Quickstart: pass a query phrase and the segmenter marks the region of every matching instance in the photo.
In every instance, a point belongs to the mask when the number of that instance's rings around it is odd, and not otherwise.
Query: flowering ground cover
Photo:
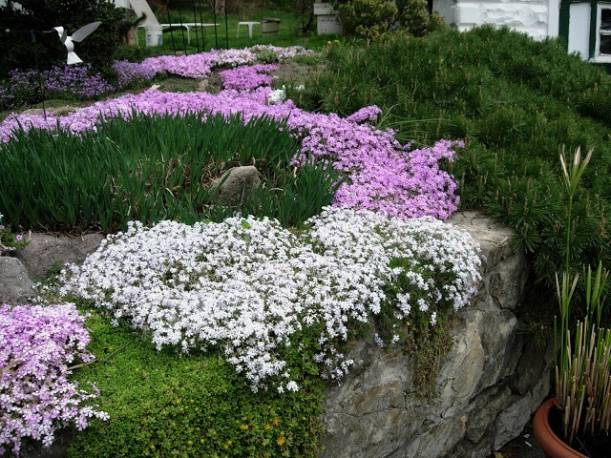
[[[73,66],[56,67],[40,72],[32,70],[12,70],[4,86],[0,84],[0,109],[24,103],[29,101],[38,99],[43,89],[47,97],[94,98],[113,91],[114,87],[101,75],[92,71],[89,65]]]
[[[258,65],[241,66],[234,69],[224,70],[219,73],[223,83],[223,87],[227,89],[242,91],[255,89],[260,86],[271,86],[272,80],[272,76],[268,73],[275,70],[279,67],[273,64],[262,64]]]
[[[328,208],[306,223],[313,228],[298,237],[272,220],[236,217],[217,223],[199,223],[192,226],[166,221],[147,229],[136,222],[125,232],[109,237],[99,250],[88,258],[83,265],[64,272],[62,293],[78,296],[108,310],[116,318],[126,318],[132,326],[149,331],[156,347],[175,346],[183,351],[220,347],[237,372],[244,374],[255,391],[266,384],[266,378],[275,377],[275,388],[281,392],[298,390],[297,375],[282,356],[282,347],[300,344],[294,336],[308,327],[320,329],[315,358],[326,376],[340,379],[352,364],[339,350],[358,322],[366,326],[386,305],[399,323],[410,315],[423,314],[435,325],[438,312],[461,309],[475,291],[479,277],[476,247],[469,235],[434,219],[394,219],[370,212]],[[405,285],[392,295],[387,294],[404,276]],[[393,339],[399,340],[399,330]]]
[[[32,306],[26,305],[13,307],[2,304],[0,313],[0,455],[9,450],[17,455],[23,438],[40,440],[47,445],[53,442],[56,430],[71,425],[82,431],[87,425],[91,418],[107,419],[107,414],[96,409],[91,402],[97,395],[86,392],[76,383],[69,379],[72,364],[91,361],[92,357],[86,348],[89,343],[89,334],[84,325],[84,319],[73,305]]]
[[[563,235],[566,231],[563,188],[556,172],[560,148],[593,150],[593,159],[599,165],[586,171],[581,189],[585,197],[575,210],[580,218],[572,240],[576,247],[571,263],[578,271],[583,264],[595,264],[599,259],[611,266],[611,211],[611,77],[601,66],[591,65],[574,55],[567,54],[565,46],[553,41],[538,42],[518,32],[482,27],[463,33],[445,28],[415,40],[403,34],[390,34],[365,46],[361,43],[337,43],[329,48],[327,69],[300,93],[293,91],[288,94],[301,108],[348,115],[364,106],[375,104],[385,111],[384,126],[396,128],[399,139],[431,144],[438,139],[463,138],[466,146],[451,169],[461,184],[461,204],[463,208],[483,209],[514,230],[518,246],[533,262],[533,281],[543,280],[546,286],[530,288],[530,292],[542,291],[541,297],[532,298],[536,309],[545,302],[555,309],[554,294],[543,288],[554,285],[554,274],[564,262]]]
[[[0,82],[0,109],[38,102],[44,97],[90,99],[131,87],[144,84],[158,76],[172,75],[187,78],[207,78],[215,68],[233,67],[257,63],[260,59],[282,61],[298,56],[308,56],[314,53],[301,47],[282,48],[269,45],[258,45],[251,48],[208,51],[189,55],[148,57],[141,62],[131,62],[124,60],[119,60],[113,63],[114,78],[110,80],[93,70],[89,64],[66,66],[56,66],[48,70],[40,71],[14,69],[5,82]]]
[[[15,224],[21,223],[24,206],[16,207],[14,193],[20,188],[14,180],[40,175],[35,168],[45,171],[54,169],[49,159],[33,162],[26,159],[32,155],[52,154],[47,147],[41,147],[37,142],[55,142],[54,135],[41,140],[41,135],[22,135],[18,140],[10,141],[18,133],[32,128],[54,130],[58,127],[69,132],[77,133],[97,129],[100,119],[122,118],[128,121],[135,113],[181,117],[194,113],[210,113],[224,116],[239,115],[247,122],[253,118],[266,117],[286,124],[290,132],[301,144],[300,152],[294,157],[293,165],[302,166],[308,163],[329,163],[348,178],[342,182],[334,198],[334,205],[350,208],[364,208],[402,217],[433,216],[442,219],[449,217],[457,208],[456,181],[440,167],[441,160],[451,160],[454,156],[454,142],[440,141],[433,146],[410,151],[409,147],[399,143],[391,130],[382,131],[366,123],[354,122],[364,115],[361,110],[352,120],[333,115],[312,113],[296,108],[290,100],[273,105],[265,103],[271,90],[268,86],[249,91],[225,90],[216,95],[205,93],[167,93],[151,90],[135,95],[129,95],[96,103],[65,116],[15,115],[8,118],[0,124],[0,139],[6,144],[0,147],[0,153],[7,159],[0,164],[0,172],[10,179],[0,184],[0,195],[6,213]],[[377,110],[371,107],[364,118],[370,119]],[[34,211],[36,204],[32,203],[26,211]],[[62,192],[52,194],[61,200]],[[24,220],[24,225],[30,225],[36,222]],[[24,175],[14,174],[14,170],[21,170]],[[43,179],[37,186],[46,187]],[[91,149],[83,144],[82,150]]]
[[[452,160],[460,143],[442,140],[429,147],[414,148],[397,141],[394,131],[376,128],[381,109],[367,106],[346,117],[308,112],[285,99],[283,90],[272,91],[274,64],[257,64],[263,50],[268,61],[304,52],[269,48],[162,57],[116,64],[126,83],[132,78],[150,79],[160,72],[201,79],[220,65],[237,67],[219,72],[224,88],[219,94],[163,92],[155,89],[102,101],[63,116],[11,115],[0,126],[0,207],[13,226],[117,230],[81,266],[68,266],[46,293],[74,301],[92,312],[95,354],[109,357],[106,362],[85,367],[76,377],[82,383],[101,380],[101,407],[111,414],[108,427],[97,422],[71,445],[71,456],[166,456],[177,451],[186,456],[230,455],[311,456],[317,454],[317,416],[321,407],[321,377],[339,381],[352,367],[345,347],[350,337],[368,335],[381,345],[405,344],[407,324],[413,332],[441,329],[453,312],[463,307],[478,288],[480,262],[477,247],[469,235],[442,222],[458,208],[457,182],[440,164]],[[264,177],[264,184],[238,206],[214,203],[209,184],[228,167],[255,164]],[[18,194],[26,185],[30,194]]]

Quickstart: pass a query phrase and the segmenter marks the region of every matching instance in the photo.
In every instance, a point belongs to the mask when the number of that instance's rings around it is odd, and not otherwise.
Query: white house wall
[[[463,31],[479,25],[490,24],[497,26],[507,26],[517,31],[526,33],[536,39],[543,39],[549,36],[557,36],[557,27],[558,5],[557,0],[525,0],[521,1],[511,0],[504,1],[494,0],[475,1],[449,0],[434,0],[433,9],[439,13],[445,19],[447,23],[455,25],[459,30]]]
[[[570,18],[569,27],[568,50],[570,53],[577,52],[584,59],[589,58],[590,19],[591,11],[591,5],[587,3],[576,3],[570,5]]]

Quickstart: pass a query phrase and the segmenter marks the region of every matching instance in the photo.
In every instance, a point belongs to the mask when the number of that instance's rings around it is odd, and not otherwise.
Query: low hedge
[[[390,34],[371,44],[354,43],[334,44],[328,48],[328,68],[304,91],[290,94],[303,107],[347,114],[362,106],[376,104],[385,111],[381,126],[397,129],[399,138],[427,144],[439,138],[465,138],[466,146],[450,170],[460,180],[462,209],[484,209],[515,230],[517,246],[532,259],[536,279],[552,283],[554,273],[561,264],[563,252],[564,198],[560,181],[559,154],[561,147],[594,149],[593,163],[583,180],[583,192],[576,210],[579,223],[575,234],[573,264],[594,263],[599,259],[608,265],[611,261],[611,246],[609,232],[609,201],[611,193],[611,78],[603,70],[584,63],[577,56],[569,55],[554,41],[537,42],[519,33],[482,27],[463,34],[446,28],[419,39],[399,33]]]

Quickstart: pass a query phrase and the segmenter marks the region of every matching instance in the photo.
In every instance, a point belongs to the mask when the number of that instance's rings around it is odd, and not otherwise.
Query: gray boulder
[[[244,201],[249,194],[259,187],[262,181],[261,176],[255,166],[240,166],[231,168],[220,177],[214,180],[212,189],[218,193],[218,199],[221,203],[229,205],[234,205]]]
[[[16,255],[25,266],[31,277],[37,280],[44,278],[52,268],[60,267],[67,263],[81,263],[86,257],[86,256],[96,250],[103,238],[101,234],[94,233],[76,237],[58,236],[40,233],[33,233],[29,244],[23,249],[17,251]]]
[[[5,256],[0,256],[0,304],[10,304],[14,305],[29,302],[35,295],[34,285],[27,272],[23,264],[16,258]]]
[[[519,330],[519,322],[515,312],[521,301],[527,275],[525,258],[511,248],[512,231],[477,212],[465,212],[457,214],[450,223],[468,231],[481,246],[483,261],[480,291],[460,313],[452,330],[453,346],[443,360],[437,378],[437,396],[429,399],[417,393],[414,383],[413,362],[410,354],[401,348],[381,349],[368,338],[352,342],[348,356],[355,364],[353,371],[339,384],[326,389],[325,412],[322,418],[324,430],[322,456],[331,458],[350,457],[420,457],[424,458],[453,457],[486,458],[521,432],[525,424],[549,391],[550,353],[544,348],[535,353]]]

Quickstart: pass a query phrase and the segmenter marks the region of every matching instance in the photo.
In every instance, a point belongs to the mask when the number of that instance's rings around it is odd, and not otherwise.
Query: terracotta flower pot
[[[533,432],[536,440],[548,458],[587,458],[586,456],[576,451],[569,446],[560,438],[554,432],[549,422],[549,415],[550,411],[555,404],[555,399],[549,399],[538,408],[533,421]]]

